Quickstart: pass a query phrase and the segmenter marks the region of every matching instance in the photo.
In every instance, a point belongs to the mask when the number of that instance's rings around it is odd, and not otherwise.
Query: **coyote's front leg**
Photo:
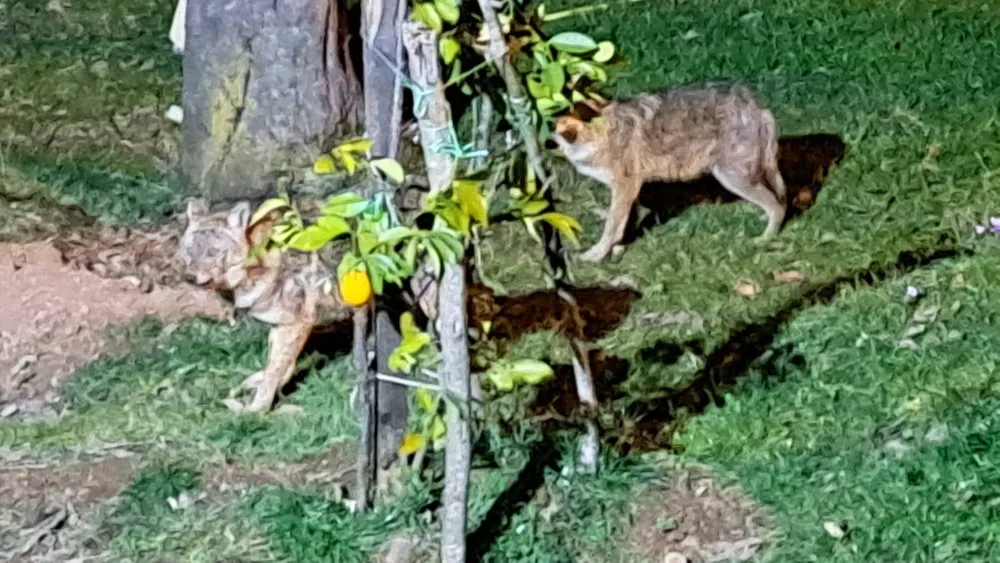
[[[289,380],[293,374],[297,359],[303,348],[313,328],[313,323],[298,323],[287,325],[280,325],[273,328],[269,335],[268,357],[267,362],[252,402],[244,411],[248,412],[263,412],[270,409],[281,386]]]

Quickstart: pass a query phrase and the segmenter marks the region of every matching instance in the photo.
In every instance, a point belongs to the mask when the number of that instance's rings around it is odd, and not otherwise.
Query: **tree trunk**
[[[358,126],[362,115],[361,87],[349,56],[347,18],[340,0],[249,0],[237,3],[226,0],[198,0],[187,7],[182,102],[184,112],[181,172],[186,184],[212,201],[260,198],[273,194],[299,170],[309,166],[328,138]]]
[[[401,74],[405,73],[406,63],[403,50],[401,26],[407,11],[406,0],[363,0],[362,8],[361,31],[363,42],[365,129],[365,136],[374,141],[372,154],[383,157],[397,158],[402,124],[402,91]]]

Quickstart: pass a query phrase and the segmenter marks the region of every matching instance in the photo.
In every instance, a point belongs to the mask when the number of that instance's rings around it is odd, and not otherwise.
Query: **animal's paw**
[[[228,398],[222,401],[228,409],[233,412],[239,413],[244,411],[245,407],[239,400],[232,398]]]
[[[258,371],[248,376],[244,381],[242,385],[243,388],[249,390],[256,390],[260,385],[263,381],[263,371]]]
[[[578,256],[581,261],[594,263],[599,262],[607,255],[608,251],[602,246],[596,245]]]
[[[243,408],[241,412],[248,413],[263,413],[269,411],[273,401],[263,398],[255,397],[251,404]]]

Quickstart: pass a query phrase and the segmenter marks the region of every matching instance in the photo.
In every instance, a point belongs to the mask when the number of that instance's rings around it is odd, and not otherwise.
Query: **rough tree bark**
[[[440,286],[438,312],[442,356],[441,385],[451,399],[446,404],[445,486],[442,501],[441,561],[445,563],[464,563],[466,552],[466,533],[468,484],[471,465],[471,435],[468,413],[470,393],[470,370],[464,262],[446,265]],[[439,192],[450,186],[456,172],[456,161],[450,156],[430,149],[447,134],[451,119],[450,108],[444,94],[437,49],[437,34],[422,24],[409,21],[404,27],[404,43],[409,54],[410,77],[417,86],[427,92],[427,110],[418,119],[431,193]]]
[[[366,136],[374,141],[372,153],[380,156],[397,158],[402,124],[402,86],[400,73],[405,72],[406,62],[403,51],[401,27],[407,12],[407,0],[363,0],[362,9],[361,34],[363,39],[365,128]]]
[[[363,109],[360,85],[349,55],[347,21],[341,0],[200,0],[187,7],[182,102],[184,112],[181,174],[186,184],[213,201],[264,197],[276,191],[293,170],[308,167],[327,138],[360,124]]]

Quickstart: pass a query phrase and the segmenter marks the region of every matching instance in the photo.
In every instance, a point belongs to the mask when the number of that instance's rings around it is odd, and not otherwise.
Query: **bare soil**
[[[626,550],[636,556],[638,561],[645,560],[656,563],[682,561],[701,563],[720,561],[746,561],[754,557],[768,533],[767,518],[738,488],[722,488],[704,469],[684,468],[673,477],[671,482],[648,486],[646,490],[637,492],[635,498],[642,499],[635,507],[631,527],[625,543]]]
[[[12,416],[41,416],[58,412],[56,391],[62,380],[80,366],[102,355],[121,353],[129,349],[129,342],[111,341],[104,329],[110,326],[128,324],[148,315],[154,315],[168,322],[195,315],[204,315],[221,318],[227,309],[218,295],[182,283],[173,258],[179,229],[171,225],[148,231],[104,228],[81,230],[58,236],[51,241],[20,244],[0,244],[0,405],[0,419]]]

